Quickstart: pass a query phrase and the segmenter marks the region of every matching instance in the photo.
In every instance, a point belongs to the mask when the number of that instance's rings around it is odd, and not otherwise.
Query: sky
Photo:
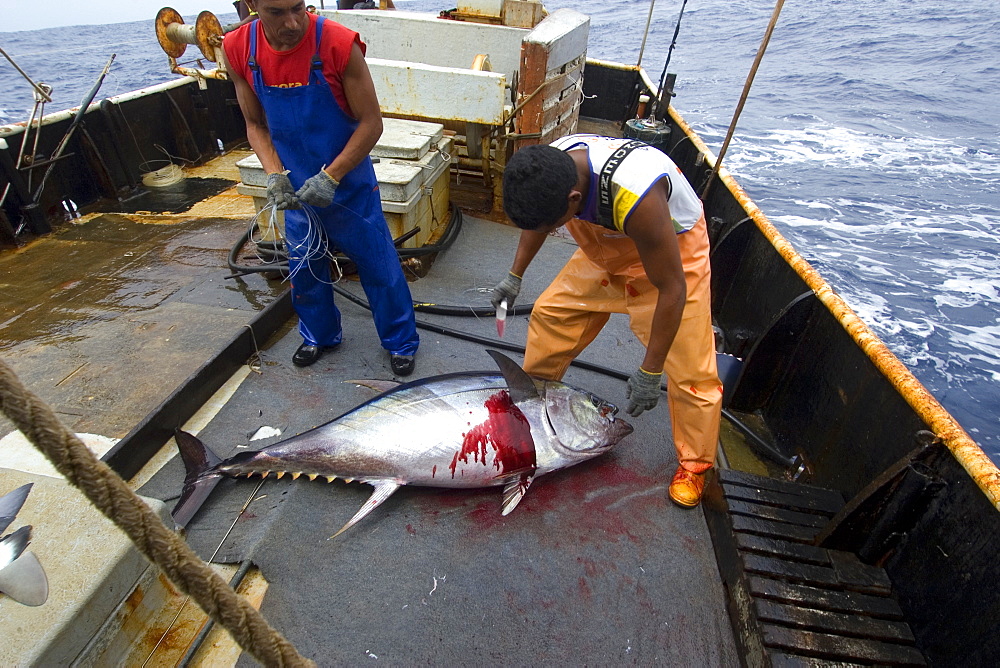
[[[231,0],[41,0],[0,0],[0,33],[66,26],[106,23],[119,23],[154,19],[158,11],[165,6],[171,7],[183,16],[195,16],[205,9],[219,15],[235,13]]]

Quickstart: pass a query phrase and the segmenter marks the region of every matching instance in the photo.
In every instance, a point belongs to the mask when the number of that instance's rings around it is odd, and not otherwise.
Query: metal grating
[[[883,569],[863,563],[852,553],[826,549],[813,545],[813,539],[845,503],[837,491],[721,469],[707,485],[704,507],[727,597],[730,618],[745,666],[849,665],[872,664],[895,666],[927,665],[893,594],[892,585]]]

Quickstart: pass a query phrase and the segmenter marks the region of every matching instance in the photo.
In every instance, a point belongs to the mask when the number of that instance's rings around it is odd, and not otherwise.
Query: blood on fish
[[[522,412],[514,403],[505,389],[487,398],[484,404],[489,414],[484,422],[474,427],[464,436],[462,446],[454,456],[450,468],[454,479],[459,460],[467,464],[471,453],[474,462],[481,462],[485,466],[491,464],[487,460],[489,446],[495,452],[492,464],[500,473],[509,473],[515,471],[534,470],[536,465],[534,445],[528,421]]]

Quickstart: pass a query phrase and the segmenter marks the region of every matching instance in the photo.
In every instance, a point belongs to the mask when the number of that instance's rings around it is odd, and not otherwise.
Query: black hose
[[[272,256],[269,261],[258,265],[246,265],[239,263],[238,258],[241,251],[250,239],[253,227],[251,225],[230,250],[227,260],[230,268],[235,273],[225,278],[233,278],[254,273],[281,272],[285,273],[289,271],[287,255],[281,242],[261,242],[257,244],[264,254]],[[447,250],[454,242],[461,228],[463,217],[460,209],[452,204],[452,216],[444,234],[438,243],[417,248],[396,249],[400,259],[418,257]],[[397,239],[393,240],[394,246],[403,243],[419,231],[412,230]],[[350,259],[340,254],[334,254],[336,258]]]
[[[519,345],[431,323],[417,319],[416,326],[426,330],[495,348],[524,354],[525,348]],[[587,370],[593,371],[622,380],[627,380],[630,374],[587,362],[578,360],[572,360],[571,365]],[[340,286],[334,285],[334,291],[366,309],[371,310],[368,302]],[[467,315],[471,309],[460,307],[449,307],[449,308],[462,310],[462,313],[448,313],[448,315]],[[494,314],[493,310],[489,309],[489,314]],[[530,309],[530,305],[523,308]]]

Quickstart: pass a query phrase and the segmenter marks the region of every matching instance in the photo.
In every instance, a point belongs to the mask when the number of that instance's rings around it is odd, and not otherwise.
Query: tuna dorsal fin
[[[526,400],[538,398],[538,393],[533,381],[515,361],[495,350],[486,350],[497,364],[507,383],[509,392],[512,400],[515,404]]]
[[[401,485],[393,481],[381,480],[368,482],[375,488],[367,501],[343,527],[330,538],[335,538],[358,522],[393,494]]]
[[[0,591],[20,603],[30,606],[41,606],[47,599],[49,590],[46,574],[41,564],[33,552],[27,551],[7,566],[0,570]]]
[[[534,477],[526,474],[521,474],[511,478],[506,484],[503,491],[502,510],[502,515],[505,516],[512,512],[517,505],[524,497]]]
[[[14,519],[21,508],[26,498],[32,487],[33,483],[28,483],[0,497],[0,532],[6,529]]]
[[[398,387],[402,384],[396,381],[390,380],[364,379],[357,379],[355,380],[347,380],[343,382],[347,383],[354,384],[372,389],[378,392],[387,392]]]

